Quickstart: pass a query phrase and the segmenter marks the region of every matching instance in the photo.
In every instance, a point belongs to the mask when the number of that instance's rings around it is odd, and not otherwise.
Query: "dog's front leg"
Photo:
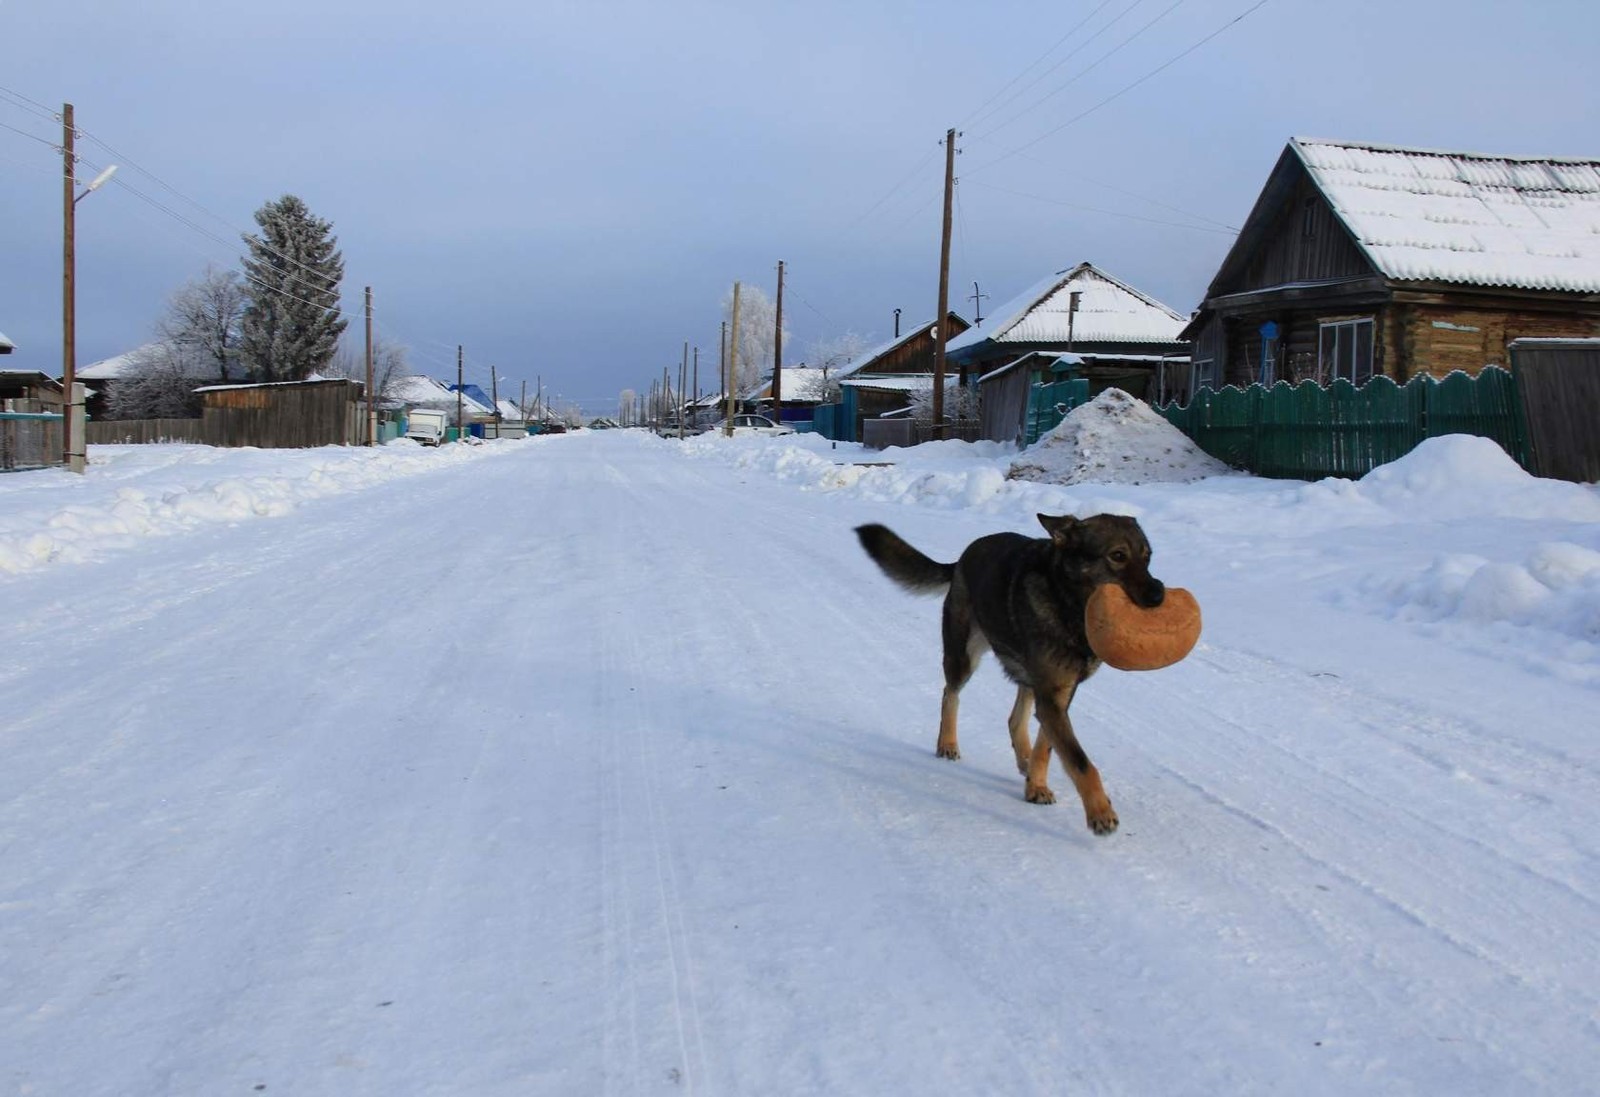
[[[1076,681],[1069,686],[1061,686],[1049,692],[1047,702],[1040,704],[1041,740],[1047,740],[1061,760],[1081,799],[1089,828],[1096,834],[1107,835],[1117,830],[1119,820],[1103,787],[1098,771],[1078,743],[1067,712],[1076,689]],[[1035,749],[1034,761],[1039,759],[1039,751]],[[1030,765],[1030,779],[1034,773]]]

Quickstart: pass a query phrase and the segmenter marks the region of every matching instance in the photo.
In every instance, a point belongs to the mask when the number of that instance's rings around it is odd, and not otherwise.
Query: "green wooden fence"
[[[1059,424],[1066,414],[1089,399],[1087,379],[1080,378],[1030,385],[1026,416],[1024,445],[1031,445]]]
[[[1489,367],[1475,377],[1455,372],[1441,381],[1418,375],[1402,387],[1381,376],[1358,388],[1341,379],[1326,389],[1309,382],[1199,391],[1188,406],[1168,405],[1158,411],[1206,451],[1231,466],[1267,477],[1313,479],[1332,476],[1356,478],[1404,455],[1425,439],[1448,434],[1470,434],[1491,438],[1524,467],[1528,467],[1526,433],[1515,378],[1505,370]]]

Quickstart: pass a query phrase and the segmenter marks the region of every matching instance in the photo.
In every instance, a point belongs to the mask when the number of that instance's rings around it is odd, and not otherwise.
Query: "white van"
[[[426,409],[412,409],[407,414],[407,429],[405,437],[416,440],[426,445],[440,445],[446,437],[447,415],[442,411]]]

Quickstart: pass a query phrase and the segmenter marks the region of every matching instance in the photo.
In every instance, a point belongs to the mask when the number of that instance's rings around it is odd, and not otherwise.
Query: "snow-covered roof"
[[[925,387],[931,387],[933,379],[932,374],[910,374],[878,377],[848,378],[839,382],[843,386],[889,391],[915,391]],[[956,386],[959,379],[956,372],[952,371],[945,378],[946,387]]]
[[[127,368],[149,352],[161,345],[156,342],[152,342],[123,353],[75,369],[75,376],[78,381],[97,380],[110,380],[119,377]]]
[[[410,406],[436,407],[442,409],[455,409],[458,394],[439,381],[419,374],[392,380],[385,391],[386,398]],[[493,415],[493,410],[464,393],[461,397],[464,413],[471,415]]]
[[[802,366],[784,366],[780,372],[781,380],[781,401],[786,402],[820,401],[825,394],[828,370],[800,365]],[[768,396],[771,391],[771,377],[769,377],[743,398],[750,399]]]
[[[1177,343],[1187,320],[1165,305],[1085,262],[1044,279],[996,309],[985,325],[972,327],[950,341],[946,351],[952,353],[987,342],[1067,344],[1071,295],[1079,292],[1079,304],[1070,329],[1074,343]]]
[[[899,347],[925,335],[933,328],[935,321],[931,319],[908,329],[902,334],[867,350],[853,358],[836,372],[835,376],[842,378],[856,374],[867,368],[875,361]],[[960,316],[952,312],[951,316],[965,324]],[[952,338],[950,346],[961,337],[957,336]]]
[[[327,377],[314,374],[301,380],[270,382],[251,382],[213,385],[198,387],[191,391],[198,393],[276,387],[289,387],[336,382],[350,383],[360,386],[362,382],[340,377]]]
[[[1592,293],[1600,290],[1600,160],[1511,157],[1294,138],[1290,145],[1332,208],[1379,271],[1393,279]]]
[[[10,353],[14,351],[15,345],[9,338],[5,336],[3,332],[0,332],[0,353]]]
[[[1047,351],[1031,351],[977,378],[979,384],[995,379],[1035,359],[1047,360],[1052,365],[1060,363],[1079,366],[1083,365],[1083,357],[1075,353],[1070,354]]]
[[[501,398],[497,406],[501,419],[522,420],[522,409],[513,401],[506,398]]]

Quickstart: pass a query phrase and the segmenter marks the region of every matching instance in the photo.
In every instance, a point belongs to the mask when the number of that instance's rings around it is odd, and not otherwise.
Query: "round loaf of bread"
[[[1097,587],[1088,600],[1085,617],[1088,641],[1095,654],[1106,664],[1124,671],[1154,670],[1170,666],[1187,656],[1197,642],[1201,631],[1201,613],[1195,598],[1185,589],[1167,587],[1163,604],[1152,609],[1142,608],[1133,603],[1119,584],[1109,583]]]

